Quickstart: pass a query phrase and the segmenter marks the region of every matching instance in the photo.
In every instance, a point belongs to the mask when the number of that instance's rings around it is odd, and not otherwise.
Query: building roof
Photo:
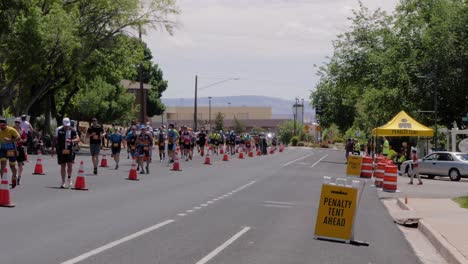
[[[124,79],[124,80],[119,81],[121,82],[119,83],[127,89],[130,90],[136,90],[140,89],[140,82],[133,81]],[[151,88],[151,85],[146,83],[143,83],[143,89],[148,90],[152,89]]]

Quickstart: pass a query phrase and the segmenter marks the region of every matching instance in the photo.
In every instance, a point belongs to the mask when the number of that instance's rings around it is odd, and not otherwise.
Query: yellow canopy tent
[[[394,118],[384,125],[373,129],[371,133],[375,136],[392,136],[399,137],[404,136],[427,137],[433,137],[434,133],[433,129],[427,127],[421,124],[415,120],[404,111],[400,111]]]

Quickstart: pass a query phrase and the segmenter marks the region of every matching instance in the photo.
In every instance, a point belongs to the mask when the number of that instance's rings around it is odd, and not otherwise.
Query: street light
[[[211,101],[212,97],[210,97],[212,96],[208,97],[209,101],[209,123],[210,131],[212,130],[211,121]]]
[[[194,131],[197,131],[197,102],[198,96],[197,98],[198,86],[198,75],[195,75],[195,89],[194,108]],[[205,86],[200,88],[200,89],[204,89],[218,84],[233,80],[239,80],[239,78],[229,78],[224,80]]]
[[[438,109],[438,83],[437,74],[438,68],[437,63],[434,67],[433,72],[423,76],[417,75],[416,77],[420,79],[431,80],[432,82],[430,83],[434,85],[434,110],[432,111],[417,111],[419,112],[434,113],[434,124],[435,128],[434,141],[434,146],[437,151],[438,139],[438,129],[437,125]]]

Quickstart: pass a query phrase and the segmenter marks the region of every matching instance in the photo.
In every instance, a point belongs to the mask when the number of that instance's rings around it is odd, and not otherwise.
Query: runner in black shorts
[[[119,166],[119,162],[120,154],[123,138],[123,137],[121,134],[119,129],[115,129],[113,133],[108,136],[108,140],[110,141],[111,145],[112,156],[114,159],[116,166],[115,164],[115,169],[117,170]]]

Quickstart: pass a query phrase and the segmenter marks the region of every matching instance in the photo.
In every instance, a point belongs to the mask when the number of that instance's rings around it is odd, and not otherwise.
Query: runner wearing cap
[[[177,139],[179,138],[179,134],[175,128],[174,130],[174,124],[170,124],[169,127],[168,134],[167,132],[168,144],[168,156],[172,159],[168,162],[171,163],[173,163],[175,158],[175,154],[176,148]]]
[[[0,145],[1,143],[0,152],[0,165],[1,169],[0,174],[3,180],[4,168],[5,170],[7,160],[9,161],[11,172],[12,170],[12,187],[16,186],[16,158],[17,154],[16,147],[16,143],[20,141],[20,136],[16,129],[12,127],[8,126],[5,118],[1,117],[0,120]]]
[[[128,155],[131,155],[132,159],[135,157],[136,145],[137,136],[136,133],[136,126],[132,126],[129,130],[129,131],[125,139],[127,143],[127,149]]]
[[[145,155],[147,157],[146,164],[146,172],[148,175],[149,173],[149,165],[151,160],[150,157],[149,153],[150,149],[150,145],[153,140],[151,133],[146,131],[146,128],[143,124],[140,128],[140,133],[137,137],[136,145],[137,147],[136,154],[138,161],[138,167],[141,168],[141,174],[145,174],[145,171],[143,167],[143,161]]]
[[[104,130],[103,129],[101,125],[99,125],[96,118],[94,118],[93,117],[91,126],[89,127],[87,131],[87,135],[90,139],[90,150],[92,158],[92,161],[94,168],[93,174],[97,174],[97,169],[99,162],[99,155],[101,146],[101,142],[103,135]]]
[[[21,118],[16,118],[15,120],[15,124],[14,128],[16,129],[20,136],[20,141],[16,142],[17,154],[17,158],[16,156],[18,169],[17,170],[17,180],[15,184],[20,185],[22,173],[23,171],[24,161],[26,161],[26,156],[25,151],[23,145],[26,144],[27,140],[27,135],[25,130],[20,126],[21,122]],[[12,182],[12,187],[14,188],[15,183]]]
[[[108,140],[110,141],[111,145],[112,157],[114,158],[115,164],[115,170],[117,170],[119,166],[119,162],[120,154],[123,138],[123,137],[121,134],[119,129],[114,129],[113,133],[110,136],[109,134]]]
[[[56,131],[56,136],[54,144],[52,147],[51,155],[57,154],[57,161],[61,168],[61,177],[62,183],[60,188],[66,188],[67,184],[65,180],[66,175],[68,175],[68,187],[71,188],[72,186],[72,181],[71,179],[73,162],[75,158],[75,155],[73,151],[73,144],[79,142],[80,140],[76,131],[71,128],[71,123],[69,118],[63,118],[63,126]]]

